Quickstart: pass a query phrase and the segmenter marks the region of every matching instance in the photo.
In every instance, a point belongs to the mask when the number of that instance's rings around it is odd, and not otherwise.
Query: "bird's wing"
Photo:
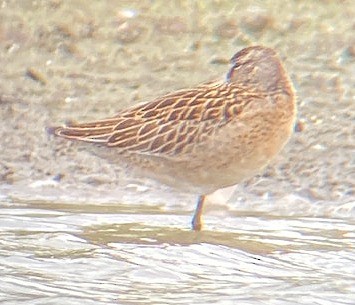
[[[225,82],[210,82],[191,89],[181,90],[167,95],[147,103],[141,104],[119,112],[115,117],[87,123],[71,123],[63,127],[53,128],[50,132],[65,138],[95,143],[143,154],[172,156],[185,150],[190,149],[191,143],[195,143],[214,132],[215,126],[225,124],[233,117],[237,115],[238,110],[235,104],[236,94]]]

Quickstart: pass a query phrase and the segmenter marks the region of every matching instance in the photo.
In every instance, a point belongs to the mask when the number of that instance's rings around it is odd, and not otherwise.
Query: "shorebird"
[[[113,163],[126,164],[136,174],[149,177],[183,191],[198,195],[198,201],[192,221],[192,228],[197,231],[202,229],[202,213],[205,196],[218,189],[234,185],[260,172],[285,145],[292,133],[297,111],[294,89],[279,57],[273,49],[261,46],[252,46],[241,50],[231,58],[229,70],[223,78],[207,82],[192,88],[180,90],[118,112],[116,116],[87,123],[69,123],[65,126],[48,128],[50,133],[63,138],[93,143],[105,150]]]

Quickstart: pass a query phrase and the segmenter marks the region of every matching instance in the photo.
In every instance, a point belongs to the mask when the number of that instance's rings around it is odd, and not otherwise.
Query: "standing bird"
[[[180,90],[163,96],[146,103],[140,104],[121,111],[113,117],[87,123],[70,123],[61,127],[52,127],[48,129],[51,134],[68,139],[93,143],[104,147],[113,162],[128,165],[136,174],[146,176],[187,192],[199,195],[198,201],[192,221],[193,230],[202,230],[202,213],[205,196],[218,189],[234,185],[260,172],[285,145],[291,136],[296,116],[296,99],[292,84],[277,54],[270,48],[259,46],[252,46],[238,52],[231,58],[231,66],[225,78],[201,84],[193,88]]]

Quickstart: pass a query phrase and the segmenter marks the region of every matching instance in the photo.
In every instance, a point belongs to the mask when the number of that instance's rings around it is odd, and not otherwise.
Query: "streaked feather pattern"
[[[228,123],[231,119],[240,113],[246,92],[223,81],[205,83],[193,89],[187,89],[168,94],[151,102],[142,104],[120,112],[114,117],[87,123],[71,123],[53,130],[54,134],[68,139],[77,140],[115,147],[119,149],[155,155],[163,154],[167,156],[178,154],[185,150],[189,149],[189,144],[198,142],[200,138],[212,133],[217,125],[221,126]]]
[[[296,115],[296,100],[291,82],[277,54],[270,48],[256,46],[243,49],[233,56],[231,62],[232,66],[226,75],[225,79],[208,82],[193,88],[180,90],[163,96],[150,102],[137,105],[121,111],[113,117],[86,123],[77,123],[71,122],[61,127],[54,127],[47,129],[50,133],[64,138],[98,144],[107,148],[114,156],[113,161],[125,161],[146,175],[167,184],[201,194],[192,222],[194,230],[200,230],[202,225],[201,215],[205,195],[218,189],[238,183],[260,171],[282,148],[291,136]]]

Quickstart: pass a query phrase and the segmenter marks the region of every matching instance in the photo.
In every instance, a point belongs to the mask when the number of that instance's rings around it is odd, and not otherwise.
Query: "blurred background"
[[[0,303],[8,304],[211,304],[355,304],[355,253],[354,249],[355,211],[354,181],[355,84],[355,5],[353,1],[164,1],[0,0]],[[225,76],[229,60],[238,50],[251,45],[263,45],[274,48],[281,56],[297,91],[299,112],[299,128],[285,149],[262,174],[226,191],[221,191],[209,198],[205,214],[205,230],[198,233],[190,231],[190,222],[196,198],[141,179],[127,180],[125,171],[96,156],[87,148],[48,137],[45,127],[61,124],[68,120],[88,121],[113,115],[119,110],[173,91]]]

